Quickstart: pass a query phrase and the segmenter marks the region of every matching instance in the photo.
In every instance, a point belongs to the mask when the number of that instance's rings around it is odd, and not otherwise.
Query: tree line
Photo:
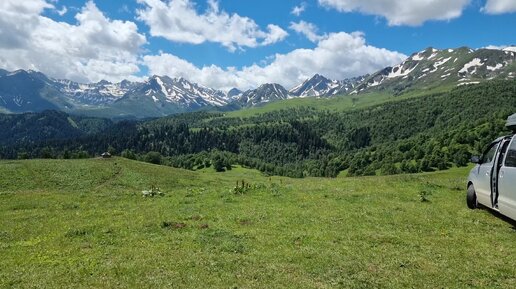
[[[280,110],[249,117],[229,117],[222,113],[201,112],[184,114],[146,121],[124,121],[116,122],[70,116],[62,113],[46,112],[39,116],[51,119],[38,126],[34,115],[26,121],[20,116],[0,117],[0,128],[15,124],[19,126],[0,143],[0,157],[5,158],[28,158],[43,157],[76,158],[93,156],[107,150],[114,154],[129,158],[193,170],[209,168],[219,171],[229,170],[234,164],[257,169],[267,174],[297,177],[314,176],[334,177],[344,170],[349,176],[408,173],[446,169],[452,166],[466,166],[471,155],[479,155],[485,146],[497,136],[509,133],[503,128],[506,117],[516,111],[516,81],[490,81],[482,84],[457,88],[449,92],[437,93],[409,99],[392,101],[383,104],[345,112],[322,110],[312,107],[297,107]]]

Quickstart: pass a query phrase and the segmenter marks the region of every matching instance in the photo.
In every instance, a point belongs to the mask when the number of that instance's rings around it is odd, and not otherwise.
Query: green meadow
[[[240,109],[226,113],[227,117],[240,117],[242,118],[256,116],[262,114],[291,108],[308,107],[315,108],[319,110],[323,110],[343,112],[367,108],[373,106],[418,97],[423,97],[428,95],[448,92],[452,90],[455,86],[447,85],[443,85],[438,87],[424,87],[420,89],[410,90],[400,95],[395,95],[390,92],[370,92],[366,93],[336,96],[330,98],[326,97],[320,98],[309,97],[303,98],[296,98],[268,103],[262,106],[253,107]]]
[[[351,178],[313,178],[297,179],[264,176],[258,171],[237,167],[228,172],[216,173],[210,169],[195,172],[138,162],[120,158],[113,159],[0,161],[0,288],[513,288],[516,280],[516,231],[513,223],[485,210],[468,210],[465,203],[465,184],[468,168],[421,174]],[[142,191],[158,186],[164,196],[142,197]]]

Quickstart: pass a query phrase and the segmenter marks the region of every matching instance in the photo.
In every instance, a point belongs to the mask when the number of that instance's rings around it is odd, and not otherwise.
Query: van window
[[[516,167],[516,137],[511,143],[508,149],[505,161],[505,166],[508,167]]]
[[[498,147],[499,143],[495,143],[497,144],[493,144],[484,154],[482,158],[482,164],[490,163],[493,161],[496,151]]]

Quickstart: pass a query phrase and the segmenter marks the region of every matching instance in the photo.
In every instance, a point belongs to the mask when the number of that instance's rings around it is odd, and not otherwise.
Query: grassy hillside
[[[393,102],[416,97],[424,96],[433,93],[447,92],[453,89],[455,85],[442,85],[444,86],[434,87],[430,89],[412,90],[406,92],[400,95],[395,95],[391,92],[386,91],[382,92],[371,92],[354,95],[346,95],[331,97],[316,98],[312,97],[291,99],[269,103],[262,106],[241,109],[227,113],[227,117],[250,117],[259,115],[265,113],[288,109],[291,108],[308,107],[315,108],[319,110],[326,110],[342,112],[364,108],[389,102]]]
[[[295,179],[276,177],[264,177],[257,171],[235,168],[229,172],[219,173],[203,170],[194,172],[115,158],[116,159],[0,161],[0,287],[7,288],[337,288],[513,288],[516,270],[514,225],[484,210],[471,211],[466,208],[464,186],[467,169],[454,169],[444,172],[398,176],[326,179],[317,178]],[[164,193],[164,197],[144,198],[140,192],[153,185],[159,186]],[[242,180],[252,184],[251,188],[242,194],[234,192],[235,183]],[[421,202],[421,195],[428,195],[429,202]]]

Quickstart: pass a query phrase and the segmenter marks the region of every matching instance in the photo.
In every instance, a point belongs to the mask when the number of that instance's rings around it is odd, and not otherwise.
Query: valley
[[[294,177],[335,177],[340,174],[351,176],[428,172],[467,165],[472,155],[480,155],[487,144],[497,137],[509,133],[504,126],[506,117],[516,111],[516,82],[507,80],[492,80],[476,85],[461,86],[448,90],[434,90],[397,96],[385,94],[365,94],[354,101],[347,96],[319,100],[306,98],[273,103],[268,106],[232,112],[199,112],[179,114],[155,119],[115,121],[107,119],[72,115],[56,111],[0,116],[0,157],[9,159],[24,158],[72,158],[97,156],[106,151],[129,158],[192,170],[208,168],[220,170],[236,165],[257,169],[266,174]]]

